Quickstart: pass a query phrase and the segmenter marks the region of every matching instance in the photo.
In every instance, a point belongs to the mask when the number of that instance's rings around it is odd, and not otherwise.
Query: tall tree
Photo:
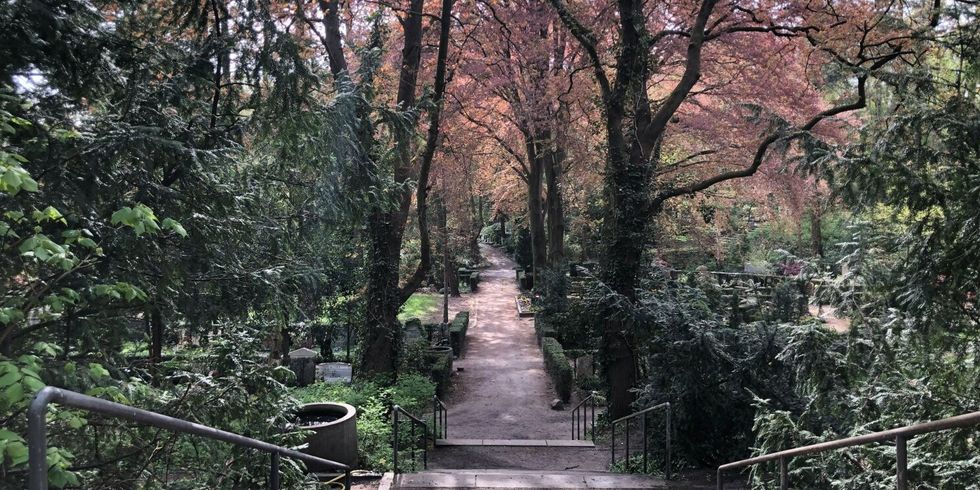
[[[536,274],[558,266],[564,259],[564,213],[561,184],[565,162],[568,126],[571,118],[571,100],[588,97],[585,87],[576,86],[573,81],[579,50],[560,27],[556,14],[541,2],[523,0],[506,3],[481,1],[473,13],[475,26],[466,46],[472,55],[467,59],[464,75],[475,82],[477,96],[464,103],[464,116],[469,123],[481,129],[503,149],[513,163],[512,169],[524,184],[525,212],[531,239],[533,269]]]
[[[367,214],[367,272],[365,324],[361,332],[360,372],[367,375],[394,372],[400,326],[396,318],[400,307],[422,282],[431,264],[431,256],[427,214],[428,177],[439,134],[440,110],[445,89],[450,29],[452,25],[453,0],[443,0],[439,17],[439,39],[426,142],[420,156],[413,141],[422,105],[419,100],[419,75],[423,68],[423,36],[424,0],[410,0],[398,19],[401,26],[401,59],[397,71],[396,92],[393,109],[387,107],[375,97],[380,58],[377,52],[383,48],[384,12],[378,12],[357,78],[349,71],[341,25],[341,2],[337,0],[321,0],[322,41],[338,91],[355,91],[357,97],[352,110],[360,125],[353,134],[360,147],[355,163],[365,175],[362,192],[372,193]],[[418,269],[404,285],[400,284],[399,270],[402,244],[414,194],[423,249]],[[384,132],[374,126],[375,117],[384,122]],[[307,23],[314,24],[312,19],[306,18]]]
[[[617,294],[631,301],[635,299],[645,251],[652,241],[648,225],[668,199],[695,194],[720,183],[753,175],[764,162],[772,147],[787,144],[811,132],[822,120],[865,107],[865,86],[868,76],[905,52],[906,32],[891,34],[887,8],[877,11],[854,5],[843,8],[805,4],[744,6],[740,3],[711,0],[688,2],[647,2],[636,0],[616,0],[613,16],[601,5],[570,5],[562,0],[549,0],[566,27],[587,54],[600,95],[606,141],[605,182],[606,215],[603,224],[604,251],[601,264],[602,279]],[[685,103],[698,105],[699,99],[717,88],[705,81],[726,62],[772,66],[785,49],[798,49],[805,42],[852,75],[856,91],[851,100],[797,121],[779,118],[785,124],[773,124],[739,168],[726,165],[688,182],[663,181],[657,178],[671,124]],[[601,345],[605,374],[611,390],[610,405],[612,417],[628,414],[638,369],[632,346],[636,339],[625,322],[612,318],[604,328]],[[756,46],[735,60],[722,50],[751,38]],[[763,106],[757,112],[771,122],[779,114]],[[586,24],[579,18],[595,6],[593,18]],[[737,100],[725,104],[727,110],[737,110]],[[724,85],[737,86],[740,79],[734,78]],[[616,36],[604,33],[613,31],[609,23],[615,23]],[[600,37],[593,25],[606,29]],[[607,60],[606,52],[613,53],[615,60]]]

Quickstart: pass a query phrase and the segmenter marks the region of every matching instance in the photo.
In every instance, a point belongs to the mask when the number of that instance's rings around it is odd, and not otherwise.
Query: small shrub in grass
[[[390,388],[392,402],[400,406],[407,411],[417,416],[421,415],[431,404],[432,397],[435,393],[436,385],[432,381],[422,374],[412,373],[414,374],[400,375],[394,387]]]
[[[573,380],[573,375],[572,368],[569,364],[568,360],[560,343],[554,337],[544,337],[541,342],[541,346],[544,357],[546,369],[553,382],[557,394],[560,399],[565,402],[569,401],[571,397],[571,391]]]
[[[399,373],[414,373],[427,374],[429,363],[426,358],[427,349],[429,344],[427,340],[423,339],[419,339],[406,345],[403,349],[400,361]]]

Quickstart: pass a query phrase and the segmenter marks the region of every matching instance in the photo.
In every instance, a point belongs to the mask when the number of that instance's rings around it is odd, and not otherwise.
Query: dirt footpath
[[[569,410],[557,411],[550,409],[550,403],[556,396],[545,369],[542,355],[536,344],[532,319],[518,319],[515,302],[518,291],[515,280],[514,263],[499,250],[484,246],[482,252],[492,266],[481,272],[480,288],[471,298],[471,321],[464,357],[454,362],[454,366],[465,368],[455,376],[454,384],[456,388],[447,401],[449,408],[449,437],[455,439],[567,439],[571,437]]]

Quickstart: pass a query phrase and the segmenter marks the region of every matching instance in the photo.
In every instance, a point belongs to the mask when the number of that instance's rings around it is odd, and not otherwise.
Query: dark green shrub
[[[425,359],[429,343],[424,337],[406,344],[402,350],[399,369],[401,373],[419,373],[426,374],[428,369],[429,362]]]
[[[529,230],[520,226],[511,236],[510,245],[508,249],[513,255],[514,261],[520,266],[524,268],[530,268],[533,262],[531,246],[531,239]]]
[[[436,384],[435,391],[436,395],[440,396],[444,396],[449,386],[451,371],[451,365],[449,359],[445,356],[438,356],[433,358],[430,368],[430,379]]]
[[[799,281],[787,280],[782,282],[773,288],[772,297],[772,306],[770,314],[773,320],[784,322],[789,322],[797,320],[805,313],[806,299]]]
[[[542,340],[546,337],[557,337],[557,331],[552,325],[551,317],[536,314],[533,320],[535,333],[537,338],[538,345],[542,345]]]
[[[469,311],[460,311],[455,317],[450,325],[450,341],[454,355],[459,356],[465,343],[465,337],[468,329],[469,319]]]
[[[573,381],[573,374],[572,369],[561,345],[554,337],[544,337],[541,342],[541,346],[544,357],[546,370],[551,378],[558,396],[562,401],[567,402],[570,400]]]

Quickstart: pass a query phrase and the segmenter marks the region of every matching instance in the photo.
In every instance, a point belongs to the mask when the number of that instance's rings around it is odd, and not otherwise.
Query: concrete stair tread
[[[570,447],[593,448],[596,447],[592,441],[582,440],[553,440],[531,439],[436,439],[435,446],[496,446],[519,447]]]
[[[417,473],[400,474],[396,476],[390,474],[385,476],[390,489],[426,489],[449,488],[474,489],[518,488],[533,489],[569,489],[574,488],[625,489],[678,488],[661,479],[640,475],[632,475],[584,471],[489,470],[475,469],[471,470],[430,470]],[[384,482],[380,488],[386,488]]]

